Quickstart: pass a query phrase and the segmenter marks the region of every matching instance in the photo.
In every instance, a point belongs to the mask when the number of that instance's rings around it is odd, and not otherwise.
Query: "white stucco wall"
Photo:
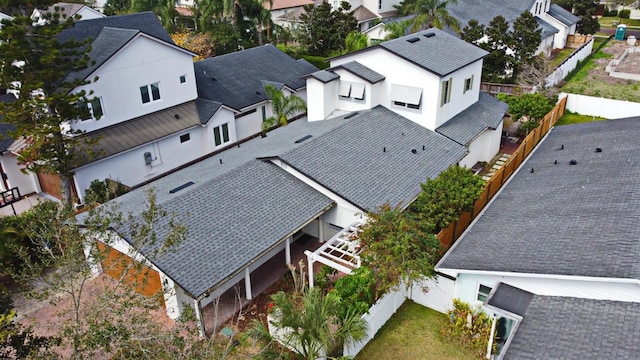
[[[171,107],[197,98],[197,93],[192,58],[190,54],[159,41],[143,36],[138,36],[87,78],[92,79],[97,76],[99,81],[81,87],[75,90],[95,91],[92,96],[101,97],[104,114],[100,120],[75,121],[72,125],[74,129],[92,131],[124,121]],[[161,99],[143,104],[139,87],[159,82]],[[186,75],[186,82],[181,84],[180,79],[182,75]]]
[[[37,193],[41,191],[37,177],[37,175],[31,172],[23,173],[22,170],[24,167],[18,164],[17,156],[16,155],[9,153],[0,156],[0,163],[4,172],[7,176],[7,182],[10,188],[17,187],[19,190],[21,195],[24,195],[36,192]],[[4,183],[0,180],[0,187],[4,190],[9,190],[4,188]]]
[[[307,101],[307,115],[308,121],[317,121],[326,119],[333,110],[336,109],[339,87],[339,79],[334,80],[326,84],[314,78],[310,77],[306,81],[307,96],[310,101]]]
[[[273,115],[271,104],[267,102],[264,102],[244,109],[241,111],[245,113],[253,109],[257,110],[235,119],[235,125],[238,140],[242,140],[252,136],[261,132],[263,119],[268,118]],[[264,115],[263,112],[263,107],[264,109]]]
[[[468,148],[469,153],[459,162],[460,166],[471,168],[478,162],[486,161],[487,162],[491,161],[500,149],[500,145],[503,125],[502,121],[496,130],[487,129],[482,134],[472,141]]]
[[[456,297],[466,302],[473,304],[476,300],[477,291],[480,284],[494,288],[499,281],[539,295],[554,296],[566,296],[591,299],[640,302],[640,284],[638,280],[626,282],[618,282],[614,279],[594,278],[588,279],[551,277],[547,278],[518,276],[518,273],[512,276],[469,274],[460,274],[456,281]]]

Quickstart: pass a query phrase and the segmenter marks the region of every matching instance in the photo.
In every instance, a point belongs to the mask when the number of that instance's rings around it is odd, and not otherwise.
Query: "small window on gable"
[[[391,86],[391,101],[394,106],[401,107],[405,107],[411,109],[420,109],[421,106],[422,88],[413,87],[401,85],[393,84]]]
[[[465,93],[470,90],[472,89],[473,85],[473,80],[474,76],[473,75],[469,78],[465,79],[464,89],[463,93]]]
[[[476,299],[479,301],[485,302],[489,295],[492,289],[491,287],[485,285],[479,284],[479,286]]]
[[[349,97],[351,92],[351,83],[344,81],[340,81],[340,85],[339,94],[340,97]]]
[[[230,141],[228,128],[228,124],[226,123],[221,125],[213,128],[214,136],[214,140],[215,146],[217,146],[221,145]]]
[[[190,140],[190,135],[191,134],[187,133],[180,136],[180,143],[182,143],[186,142]]]
[[[186,75],[181,75],[179,78],[179,80],[181,84],[186,83]]]
[[[145,104],[154,101],[160,100],[160,96],[159,83],[155,83],[143,86],[140,87],[140,91],[141,97],[143,104]]]

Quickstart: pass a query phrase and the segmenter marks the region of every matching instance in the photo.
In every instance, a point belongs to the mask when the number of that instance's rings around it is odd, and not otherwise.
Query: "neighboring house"
[[[364,31],[375,25],[375,23],[396,17],[398,11],[394,6],[400,4],[401,0],[331,0],[330,3],[333,9],[338,9],[340,6],[342,1],[347,1],[351,6],[350,11],[354,11],[354,16],[358,22],[359,31]]]
[[[527,324],[533,322],[539,323],[558,311],[562,301],[566,301],[565,306],[575,303],[588,309],[601,304],[600,318],[614,320],[624,308],[634,309],[629,315],[633,319],[635,340],[639,331],[637,319],[640,300],[640,232],[636,219],[640,216],[637,180],[640,176],[640,167],[635,159],[640,155],[640,144],[636,141],[640,133],[640,117],[554,127],[545,138],[436,266],[436,271],[444,275],[440,280],[452,285],[446,299],[459,298],[468,303],[484,302],[501,283],[532,293],[535,299],[549,296],[551,305],[546,316],[538,306],[529,321],[525,312],[518,348],[531,349],[540,344],[537,340],[560,331],[571,338],[573,308],[564,311],[566,330]],[[613,321],[607,330],[627,341],[626,327]],[[617,354],[617,341],[613,341],[599,351],[605,357],[609,354]],[[535,358],[566,358],[555,345],[549,353]],[[601,335],[600,327],[587,327],[585,339]],[[584,349],[585,343],[566,343],[569,352],[575,347]],[[581,359],[582,352],[576,349],[569,358]],[[637,345],[633,356],[615,355],[620,358],[637,358]],[[513,358],[526,358],[515,350]],[[539,331],[534,337],[529,331]],[[519,335],[515,332],[514,345]]]
[[[25,195],[36,192],[40,192],[39,182],[36,174],[29,172],[23,172],[24,167],[18,163],[17,152],[22,142],[21,140],[15,141],[9,133],[16,129],[14,125],[1,122],[2,116],[0,114],[0,190],[4,191],[12,188],[17,187],[22,195]],[[16,100],[15,96],[10,94],[0,95],[0,102],[12,102]]]
[[[35,9],[31,17],[33,19],[37,19],[37,23],[40,24],[44,22],[43,15],[49,13],[53,13],[57,7],[64,18],[79,16],[79,20],[87,20],[107,17],[99,11],[87,5],[75,3],[70,3],[60,2],[52,5],[46,9]]]
[[[173,318],[180,315],[185,306],[193,306],[200,320],[202,308],[213,303],[216,298],[239,283],[244,285],[244,298],[250,299],[259,292],[254,290],[253,280],[269,269],[260,266],[272,259],[285,263],[291,262],[291,246],[309,246],[295,242],[306,234],[325,240],[355,221],[362,221],[364,214],[387,202],[407,207],[421,191],[421,183],[461,160],[467,154],[464,147],[381,106],[371,109],[324,121],[309,122],[303,119],[272,131],[265,137],[257,137],[155,181],[147,186],[155,189],[158,204],[170,213],[175,213],[188,229],[187,239],[175,249],[156,259],[149,259],[161,283],[165,285],[165,304],[168,315]],[[122,211],[132,213],[136,222],[145,208],[146,187],[134,190],[114,200]],[[128,229],[119,227],[117,240],[113,247],[122,254],[132,253]],[[164,238],[170,218],[158,222],[158,237]]]
[[[271,18],[274,24],[288,28],[296,28],[299,23],[298,21],[299,17],[304,11],[303,7],[306,5],[314,5],[314,0],[268,0],[263,2],[264,7],[271,12]]]
[[[304,60],[295,60],[272,45],[266,45],[199,61],[194,64],[199,100],[203,102],[212,101],[218,102],[234,112],[232,120],[226,123],[229,130],[229,136],[221,137],[221,142],[215,141],[216,148],[256,135],[262,130],[262,122],[273,115],[270,103],[264,89],[265,84],[270,84],[281,90],[287,95],[294,94],[306,100],[306,84],[302,77],[319,69]],[[221,123],[216,125],[225,126]]]
[[[468,148],[469,153],[459,164],[470,168],[480,161],[490,161],[499,150],[503,119],[507,105],[479,91],[483,56],[488,52],[437,29],[430,29],[331,59],[331,67],[307,76],[307,90],[310,101],[308,105],[308,116],[310,121],[316,121],[353,111],[360,111],[381,105],[413,121],[427,129],[437,132]]]
[[[13,18],[10,15],[0,12],[0,23],[1,21],[6,20],[10,20]],[[2,25],[1,26],[1,22],[0,25],[0,29]]]
[[[552,48],[564,48],[568,35],[573,35],[579,18],[559,6],[552,4],[550,0],[513,0],[496,2],[495,0],[459,0],[456,4],[449,3],[447,7],[448,12],[460,21],[461,28],[467,25],[470,20],[474,19],[487,26],[494,17],[502,15],[511,27],[514,20],[527,10],[535,16],[539,26],[542,31],[541,35],[542,39],[537,51],[549,54]]]

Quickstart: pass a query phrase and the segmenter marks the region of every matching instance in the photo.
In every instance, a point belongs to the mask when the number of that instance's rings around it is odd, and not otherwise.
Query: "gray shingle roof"
[[[178,246],[155,260],[154,264],[189,293],[197,297],[235,272],[240,270],[252,260],[264,253],[332,205],[333,201],[273,164],[257,160],[253,160],[219,177],[193,185],[178,192],[179,201],[165,202],[161,206],[170,213],[176,213],[188,230],[186,240]],[[163,239],[169,230],[167,219],[157,227],[157,235]],[[128,227],[119,230],[124,236],[128,236]],[[193,179],[183,178],[184,183]]]
[[[385,76],[363,65],[356,61],[353,61],[337,66],[328,70],[336,70],[334,69],[342,68],[367,81],[372,84],[379,82],[385,79]]]
[[[58,39],[61,43],[71,39],[79,41],[90,38],[96,39],[104,27],[108,27],[124,29],[137,30],[174,45],[174,43],[156,16],[151,12],[142,12],[140,13],[112,16],[101,18],[77,21],[72,27],[66,29],[58,35]]]
[[[498,100],[487,94],[480,92],[478,101],[435,130],[437,132],[463,145],[467,145],[479,135],[487,129],[496,129],[502,121],[504,116],[508,109],[508,104]]]
[[[535,2],[535,0],[460,0],[455,3],[448,3],[447,8],[448,12],[460,21],[461,27],[466,26],[471,19],[475,19],[481,24],[488,25],[493,18],[498,15],[502,15],[509,24],[510,24],[525,11],[530,10]]]
[[[338,129],[312,140],[307,140],[308,144],[281,155],[280,158],[290,165],[362,209],[371,211],[387,202],[393,205],[400,203],[408,205],[421,190],[420,184],[428,178],[432,178],[451,165],[457,163],[467,152],[466,148],[395,113],[381,106],[361,112]]]
[[[438,29],[433,28],[382,43],[369,49],[375,48],[378,46],[391,52],[423,68],[440,76],[444,76],[457,70],[482,58],[488,54],[485,50],[461,40],[458,38]],[[431,37],[426,37],[425,34],[436,34]],[[411,39],[418,39],[418,41],[410,42]]]
[[[541,39],[544,39],[554,34],[559,32],[560,31],[547,22],[543,20],[538,17],[534,18],[538,24],[540,29],[542,30],[541,35]]]
[[[201,124],[206,124],[222,105],[220,102],[213,101],[200,98],[196,99],[196,104],[198,115],[199,115]]]
[[[100,151],[99,155],[91,159],[92,162],[150,142],[181,131],[201,124],[200,118],[197,111],[195,102],[192,101],[113,125],[82,135],[94,138],[99,137],[100,141],[96,146],[96,150]]]
[[[503,283],[499,283],[495,288],[490,296],[487,300],[485,305],[487,305],[501,309],[520,316],[524,316],[529,305],[533,297],[533,294],[529,292],[513,286]]]
[[[270,44],[241,51],[223,55],[199,61],[194,64],[199,97],[220,102],[234,109],[239,110],[260,102],[267,100],[262,81],[267,81],[281,83],[292,89],[297,90],[306,86],[305,82],[301,77],[319,70],[308,62],[297,61]]]
[[[550,133],[481,215],[437,266],[441,269],[455,269],[640,279],[640,227],[636,225],[640,214],[640,194],[637,190],[640,177],[640,144],[637,140],[640,136],[640,117],[556,127]],[[575,166],[567,165],[572,158],[578,162]],[[603,152],[594,152],[598,146]]]
[[[569,360],[602,359],[640,359],[640,348],[637,343],[640,336],[640,303],[585,299],[577,298],[540,296],[534,295],[510,345],[506,349],[504,360],[563,359]]]
[[[579,22],[580,18],[558,5],[552,3],[549,9],[548,14],[562,23],[567,26],[570,26]]]
[[[317,71],[305,76],[306,77],[303,78],[312,77],[324,83],[327,83],[334,80],[339,79],[339,75],[336,74],[332,72],[324,70],[319,70],[321,71]]]
[[[9,132],[14,131],[15,129],[15,125],[6,123],[0,123],[0,153],[1,153],[7,150],[14,141],[14,140],[11,136],[10,138]],[[1,120],[1,115],[0,118]]]

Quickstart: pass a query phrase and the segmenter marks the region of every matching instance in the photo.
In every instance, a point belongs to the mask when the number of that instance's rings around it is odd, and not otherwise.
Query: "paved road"
[[[640,30],[630,29],[627,28],[625,35],[627,37],[632,35],[635,36],[640,42]],[[611,35],[615,35],[616,29],[613,29],[605,28],[600,30],[600,32]]]

